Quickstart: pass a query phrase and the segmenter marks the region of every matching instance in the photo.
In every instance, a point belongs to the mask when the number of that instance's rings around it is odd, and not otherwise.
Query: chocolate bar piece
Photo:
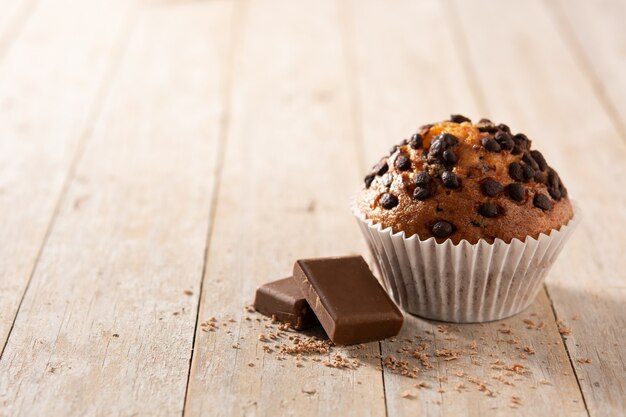
[[[346,257],[299,260],[295,263],[293,277],[330,339],[336,344],[343,345],[361,343],[379,340],[396,335],[400,330],[403,320],[403,315],[378,282],[361,256],[350,256]]]
[[[261,313],[269,317],[275,316],[278,321],[291,324],[292,327],[297,330],[303,330],[315,326],[319,323],[296,283],[290,277],[262,285],[257,289],[254,304],[254,308]]]

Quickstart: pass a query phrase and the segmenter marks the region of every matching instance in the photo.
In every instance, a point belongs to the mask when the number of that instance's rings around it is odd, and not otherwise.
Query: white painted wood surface
[[[626,137],[626,81],[624,75],[626,71],[626,27],[623,20],[626,15],[626,2],[619,0],[603,0],[591,2],[580,0],[567,0],[545,1],[551,7],[553,18],[570,50],[591,81],[597,97],[602,104],[602,108],[621,132],[622,138]]]
[[[231,4],[223,2],[146,8],[138,16],[119,71],[102,106],[102,110],[70,182],[0,363],[0,413],[7,415],[173,415],[182,413],[203,263],[219,137],[219,121],[222,114],[221,92],[225,69],[213,63],[222,61],[229,48]]]
[[[0,225],[0,260],[0,348],[4,346],[51,223],[54,212],[76,156],[99,108],[99,102],[109,86],[111,74],[114,70],[130,12],[128,5],[121,1],[112,1],[105,5],[98,2],[85,1],[77,5],[70,1],[46,1],[38,6],[4,56],[0,50],[0,211],[2,218]],[[4,17],[0,30],[15,25]],[[91,21],[83,18],[88,15],[92,16]]]
[[[365,40],[355,45],[359,84],[355,95],[360,98],[362,138],[367,160],[371,165],[386,149],[375,149],[382,144],[398,142],[417,128],[415,120],[439,120],[444,113],[462,112],[475,117],[491,117],[491,113],[481,109],[484,105],[471,74],[472,69],[465,55],[457,52],[465,46],[453,25],[439,25],[446,15],[455,23],[455,10],[436,1],[413,3],[399,16],[382,2],[370,1],[352,5],[354,18],[355,38]],[[528,374],[511,386],[492,379],[493,370],[489,365],[472,366],[469,357],[455,361],[442,361],[435,371],[420,377],[434,387],[441,386],[442,392],[432,389],[412,390],[423,401],[408,401],[398,394],[412,389],[413,381],[389,371],[385,371],[385,385],[388,391],[387,402],[390,415],[410,415],[421,412],[431,415],[479,415],[486,412],[495,415],[559,414],[565,412],[569,415],[586,415],[585,407],[558,330],[553,323],[538,334],[536,330],[528,329],[523,319],[535,319],[529,314],[536,313],[541,317],[552,316],[550,304],[544,293],[531,308],[516,318],[478,326],[473,325],[455,326],[456,331],[448,335],[437,334],[435,323],[412,317],[403,328],[403,338],[419,335],[434,347],[469,351],[466,346],[473,340],[477,340],[483,359],[492,351],[498,352],[498,358],[489,358],[488,362],[513,360],[525,366]],[[503,323],[524,343],[537,346],[537,353],[519,360],[521,346],[503,341],[491,344],[482,340],[512,339],[498,336]],[[484,393],[469,386],[468,376],[489,382],[489,387],[496,395],[485,399]],[[383,356],[394,355],[397,348],[407,344],[383,342]],[[514,409],[509,406],[513,395],[521,397],[524,406]],[[395,124],[405,127],[392,139],[386,139],[387,132],[395,132]],[[541,380],[550,381],[551,385],[540,389],[528,389],[539,385]],[[436,77],[425,78],[420,71],[411,71],[415,66]],[[459,392],[453,388],[462,382],[470,388]],[[429,39],[428,43],[412,42],[412,37]],[[385,89],[374,89],[369,86],[382,84],[386,76]],[[447,381],[439,382],[436,377],[446,377]],[[416,21],[422,21],[420,25],[411,25]],[[458,340],[444,340],[451,336]],[[468,375],[456,376],[461,371]],[[424,334],[428,329],[433,335]]]
[[[625,262],[622,255],[626,214],[626,138],[622,132],[626,58],[623,52],[625,10],[619,1],[436,1],[387,3],[381,0],[300,2],[284,0],[79,2],[40,0],[0,0],[0,346],[0,416],[131,415],[311,416],[315,415],[430,416],[490,415],[619,416],[626,414]],[[258,339],[277,327],[245,310],[258,284],[288,275],[295,258],[367,252],[347,205],[368,167],[421,124],[458,112],[476,118],[487,116],[528,134],[560,173],[585,217],[535,303],[515,318],[481,325],[444,325],[409,316],[399,338],[299,358],[278,354],[279,346],[292,343],[286,336],[269,342]],[[380,364],[389,356],[402,360],[417,342],[423,342],[434,369],[423,369],[412,355],[407,361],[421,369],[414,380]],[[356,369],[337,369],[323,365],[336,353],[359,360]],[[445,347],[465,353],[448,362],[436,353]],[[515,364],[524,366],[520,375],[502,368]],[[479,391],[475,381],[486,381],[487,390]]]
[[[510,120],[510,126],[524,126],[528,135],[566,181],[568,189],[582,211],[583,221],[561,256],[568,261],[558,263],[547,280],[547,286],[557,317],[572,328],[572,335],[564,338],[591,416],[623,415],[626,405],[625,401],[626,383],[624,368],[626,361],[626,344],[624,304],[626,276],[626,262],[623,256],[623,235],[626,216],[626,191],[620,184],[626,173],[626,143],[604,110],[589,80],[554,27],[544,3],[533,1],[522,3],[509,2],[503,7],[484,0],[470,6],[461,1],[456,1],[474,65],[489,108],[493,108],[494,120]],[[491,27],[504,35],[493,37],[472,23],[481,16],[492,12],[509,15],[508,19],[493,22]],[[493,55],[486,55],[475,45],[489,45]],[[593,363],[580,363],[577,359],[591,358]],[[526,30],[530,19],[534,22],[532,31]]]
[[[311,415],[376,416],[385,412],[382,376],[375,366],[364,366],[354,370],[328,368],[313,360],[303,361],[300,368],[291,356],[280,362],[274,343],[259,342],[258,334],[270,332],[263,322],[245,320],[243,306],[251,302],[256,287],[264,282],[289,276],[295,259],[365,251],[358,229],[347,207],[350,196],[360,176],[355,137],[349,117],[349,96],[344,81],[344,64],[339,36],[338,11],[334,2],[296,3],[288,1],[244,4],[238,24],[246,25],[236,53],[228,134],[204,281],[199,320],[208,320],[212,315],[229,326],[214,332],[197,331],[186,409],[186,416],[212,415],[307,416]],[[372,343],[358,353],[360,357],[379,353],[379,343]],[[262,346],[271,346],[274,352],[265,353]],[[337,349],[344,354],[353,349]]]

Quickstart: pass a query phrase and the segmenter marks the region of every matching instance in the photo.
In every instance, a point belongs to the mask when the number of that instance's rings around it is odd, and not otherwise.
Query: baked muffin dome
[[[512,134],[508,126],[481,119],[476,125],[463,116],[453,115],[449,121],[423,126],[410,138],[393,147],[389,156],[381,159],[364,179],[364,186],[357,199],[358,208],[369,219],[385,228],[391,227],[394,232],[405,232],[406,238],[416,234],[423,240],[434,237],[440,242],[450,238],[454,244],[464,239],[473,244],[482,239],[491,242],[498,237],[508,243],[515,238],[523,241],[528,235],[535,238],[567,223],[573,217],[573,209],[564,186],[555,170],[549,167],[541,153],[531,149],[531,141],[522,133]]]

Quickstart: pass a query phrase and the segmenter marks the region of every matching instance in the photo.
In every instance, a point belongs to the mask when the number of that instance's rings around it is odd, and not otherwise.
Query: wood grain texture
[[[0,0],[0,346],[0,416],[130,415],[303,416],[331,415],[352,416],[622,416],[626,411],[625,258],[626,191],[620,181],[626,176],[624,44],[623,1],[463,0],[436,1],[328,0],[313,2],[286,0],[159,0],[107,1]],[[518,316],[492,324],[448,325],[409,316],[398,338],[300,358],[277,353],[290,339],[260,341],[277,327],[244,309],[259,284],[290,275],[295,258],[368,252],[348,207],[368,168],[423,123],[446,118],[451,113],[493,118],[527,134],[561,175],[584,217],[534,304]],[[417,378],[410,378],[380,363],[390,355],[418,368]],[[336,354],[360,360],[357,369],[337,369],[323,365]],[[434,368],[426,370],[410,352],[421,342]],[[445,348],[459,355],[446,361]],[[304,335],[323,336],[319,328]]]
[[[395,342],[383,341],[383,356],[407,360],[422,370],[416,378],[428,383],[430,388],[415,389],[415,381],[386,368],[385,383],[389,416],[413,415],[417,413],[445,416],[476,415],[586,415],[583,402],[546,295],[542,292],[535,303],[519,316],[499,322],[476,325],[451,326],[454,330],[446,334],[439,333],[436,327],[439,323],[408,316],[401,336]],[[393,145],[408,137],[419,125],[447,118],[450,113],[461,113],[482,118],[481,86],[477,86],[465,61],[463,35],[448,25],[439,24],[447,17],[453,22],[448,10],[435,1],[406,4],[401,14],[379,1],[354,2],[348,15],[355,15],[353,25],[356,56],[357,95],[362,110],[361,127],[366,159],[371,166]],[[416,359],[397,350],[403,347],[415,348],[416,343],[407,343],[406,338],[414,340],[417,335],[426,343],[435,369],[429,371],[420,366]],[[463,358],[450,361],[436,357],[436,349],[463,350]],[[506,376],[506,369],[499,368],[521,363],[525,367],[523,375]],[[524,319],[550,323],[541,331],[527,328]],[[477,341],[479,365],[471,363],[469,346],[472,341]],[[486,381],[494,396],[488,396],[468,379]],[[520,358],[526,345],[534,348],[537,353]],[[520,397],[522,405],[512,408],[512,396]],[[404,398],[401,394],[408,391],[416,398]],[[511,329],[511,334],[502,334],[501,329]],[[466,388],[454,389],[462,382]],[[503,365],[494,364],[499,358]],[[504,375],[503,381],[495,379]]]
[[[585,71],[592,84],[597,95],[609,117],[613,119],[623,139],[626,140],[626,27],[624,23],[626,19],[626,2],[619,0],[605,0],[590,2],[582,0],[558,1],[544,1],[551,11],[554,20],[574,56]]]
[[[78,5],[70,1],[41,3],[13,47],[0,62],[0,211],[2,218],[0,225],[0,260],[0,348],[4,346],[21,300],[30,278],[72,163],[101,99],[102,89],[108,87],[108,79],[114,67],[126,21],[130,12],[125,2],[110,2],[106,5],[87,1]],[[90,20],[83,17],[90,14],[94,18]]]
[[[39,0],[0,0],[0,29],[0,62],[1,62],[7,50],[19,35],[21,30],[32,13]]]
[[[455,1],[474,64],[480,68],[478,80],[484,89],[487,103],[494,120],[509,121],[514,130],[523,129],[561,175],[573,198],[581,208],[583,220],[548,279],[547,284],[557,317],[572,329],[572,334],[564,338],[585,397],[587,408],[592,416],[622,415],[625,409],[626,387],[624,377],[626,360],[624,326],[623,303],[626,285],[626,261],[623,256],[626,194],[620,180],[626,175],[626,146],[594,94],[592,82],[578,65],[552,23],[545,5],[537,1],[520,3],[479,1],[470,7],[463,2]],[[502,35],[495,37],[473,23],[487,13],[509,16],[505,21],[495,20],[490,27]],[[580,363],[578,359],[590,358],[592,363]],[[528,21],[533,21],[533,30],[528,30]]]
[[[231,4],[223,1],[198,4],[155,5],[140,13],[127,52],[104,108],[72,179],[26,295],[0,365],[0,415],[174,415],[182,413],[203,264],[216,157],[219,121],[222,114],[221,89],[224,72],[221,65],[229,47]]]
[[[378,343],[372,343],[360,350],[349,348],[335,349],[336,354],[353,352],[364,363],[357,369],[332,369],[305,357],[299,367],[293,356],[279,361],[275,344],[289,341],[265,343],[258,340],[259,333],[269,334],[263,322],[245,320],[243,306],[251,302],[256,287],[265,282],[290,275],[295,259],[362,252],[364,247],[355,222],[348,208],[349,199],[360,179],[351,124],[348,91],[343,81],[344,70],[339,39],[338,12],[333,2],[298,3],[274,0],[265,2],[249,2],[242,11],[243,37],[234,77],[231,121],[216,212],[216,220],[212,231],[199,318],[202,322],[212,316],[228,326],[214,332],[197,331],[185,414],[191,416],[209,415],[222,416],[313,416],[317,415],[374,416],[384,415],[385,409],[379,358],[364,358],[379,353]],[[271,347],[272,353],[264,352],[263,347]]]

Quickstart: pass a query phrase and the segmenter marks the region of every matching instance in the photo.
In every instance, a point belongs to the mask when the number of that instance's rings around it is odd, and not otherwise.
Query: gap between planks
[[[195,352],[196,338],[200,329],[200,322],[201,306],[205,275],[211,246],[213,227],[215,223],[219,192],[222,186],[222,175],[227,144],[228,133],[230,128],[232,93],[237,60],[241,51],[245,28],[244,24],[247,0],[235,0],[231,16],[230,43],[229,54],[225,68],[225,87],[221,99],[223,115],[220,121],[218,137],[216,166],[215,171],[215,182],[210,201],[209,221],[207,230],[203,261],[200,278],[195,321],[191,353],[189,359],[189,365],[181,415],[185,416],[191,378],[192,366]]]
[[[70,184],[75,175],[76,168],[85,148],[86,144],[92,133],[95,124],[101,112],[111,87],[127,49],[132,30],[133,11],[131,10],[124,23],[115,41],[113,51],[110,62],[106,69],[102,79],[97,88],[90,109],[87,113],[86,122],[73,154],[59,193],[54,204],[54,207],[35,257],[30,273],[14,314],[11,324],[0,353],[1,361],[12,334],[24,300],[37,269],[42,254],[59,213],[61,205],[65,198]],[[0,48],[0,63],[2,60],[2,52]]]
[[[467,44],[467,37],[465,33],[465,29],[459,15],[460,11],[451,0],[445,0],[445,8],[449,10],[454,22],[451,29],[455,37],[455,43],[461,62],[469,76],[479,108],[485,115],[488,108],[487,101],[479,80],[474,63],[469,54]],[[570,368],[575,378],[587,415],[590,415],[584,393],[580,384],[579,378],[574,365],[573,360],[568,349],[563,335],[560,335],[561,344],[566,353],[569,360]],[[557,322],[557,314],[547,287],[544,283],[542,286],[548,299],[555,323]],[[545,5],[548,0],[544,0]]]
[[[543,4],[554,24],[581,70],[587,77],[594,93],[596,97],[601,104],[622,140],[626,141],[626,124],[621,118],[615,104],[607,93],[607,87],[602,81],[600,76],[594,68],[589,57],[584,48],[576,37],[574,31],[568,18],[564,13],[562,7],[558,1],[543,0]]]
[[[353,142],[358,166],[361,173],[366,171],[366,155],[364,151],[363,130],[361,100],[357,83],[357,79],[358,65],[357,65],[353,7],[352,1],[336,0],[336,6],[338,14],[340,41],[342,47],[344,59],[344,68],[349,99],[348,104],[351,118],[353,137]],[[378,341],[378,353],[380,356],[380,373],[384,402],[384,406],[385,416],[389,416],[389,409],[387,399],[388,395],[385,378],[382,341]],[[370,265],[372,265],[372,255],[368,253],[363,256],[369,260]]]
[[[561,336],[561,341],[569,359],[570,364],[570,368],[572,372],[576,379],[577,384],[580,391],[584,406],[586,411],[589,416],[591,416],[585,395],[584,394],[580,381],[580,378],[576,369],[574,365],[574,360],[568,348],[565,337],[562,333]],[[546,284],[544,282],[543,287],[549,302],[553,316],[555,322],[558,323],[558,318],[557,314],[556,309],[553,302]]]

